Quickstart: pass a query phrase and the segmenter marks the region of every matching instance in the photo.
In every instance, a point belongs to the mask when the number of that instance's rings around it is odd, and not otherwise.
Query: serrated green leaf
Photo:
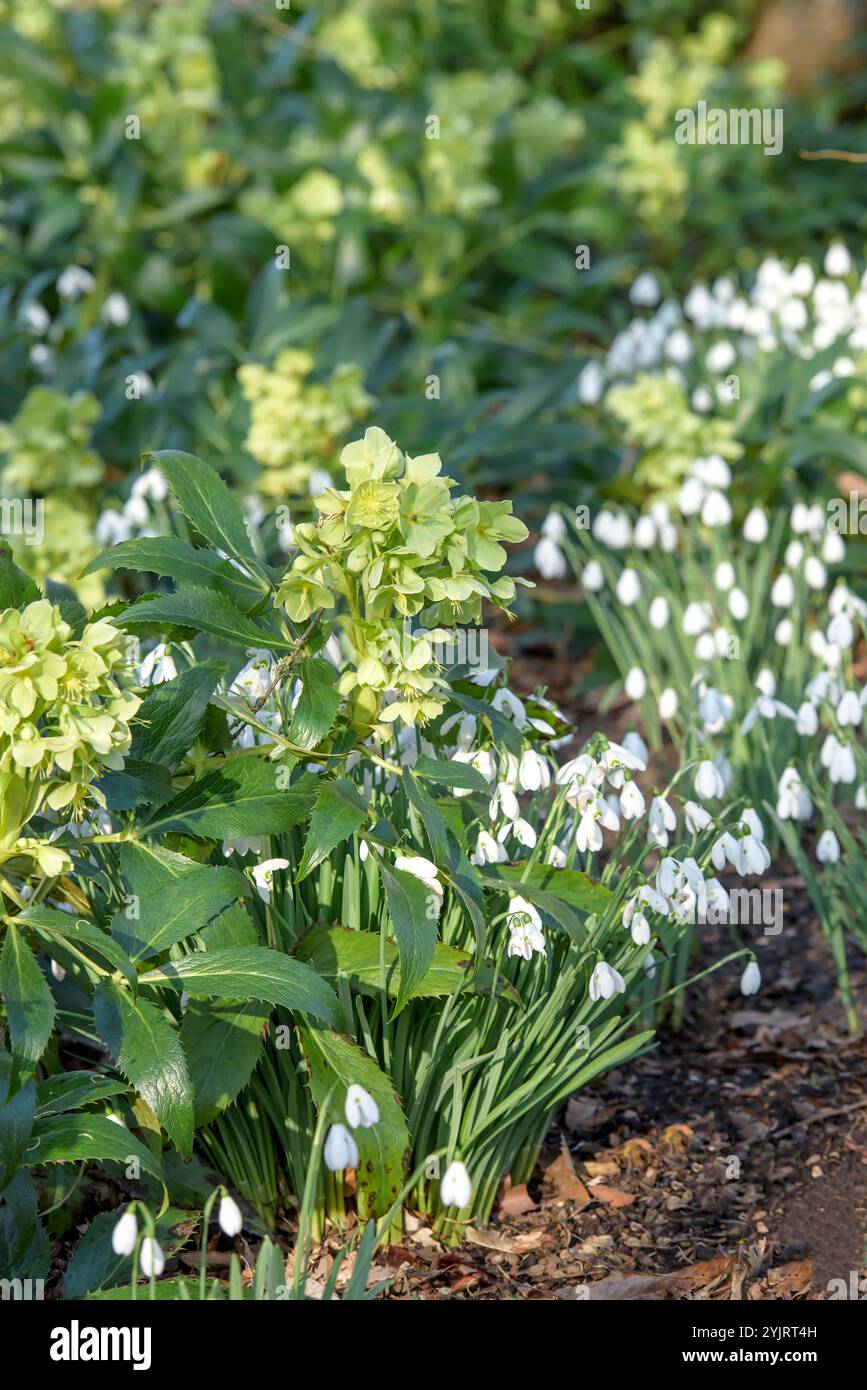
[[[315,748],[331,729],[340,706],[341,697],[336,687],[337,673],[329,663],[320,659],[307,659],[298,668],[302,687],[300,696],[294,710],[287,736],[296,748],[309,751]]]
[[[256,565],[256,558],[246,527],[243,514],[234,496],[215,469],[199,458],[181,451],[167,450],[145,455],[145,461],[152,461],[164,475],[181,510],[202,537],[212,546],[241,562]]]
[[[136,973],[133,965],[124,949],[107,933],[93,925],[60,910],[41,907],[30,907],[19,914],[18,920],[23,924],[31,926],[37,933],[50,941],[68,945],[91,960],[95,957],[100,964],[106,962],[122,973],[132,988],[136,987]]]
[[[408,872],[389,868],[380,860],[379,869],[386,892],[387,907],[394,931],[401,965],[401,981],[394,1008],[395,1016],[404,1007],[432,964],[437,937],[437,917],[428,915],[429,891],[421,881]]]
[[[162,953],[176,943],[204,929],[240,897],[246,896],[250,885],[244,875],[233,869],[221,866],[201,865],[130,904],[116,914],[111,923],[111,933],[135,963]],[[128,916],[134,906],[138,916]]]
[[[53,996],[24,935],[15,924],[7,925],[5,941],[0,956],[0,991],[5,1001],[7,1025],[12,1048],[12,1069],[9,1080],[9,1094],[13,1095],[34,1071],[51,1035],[55,1012]]]
[[[130,753],[131,758],[156,763],[174,771],[200,735],[210,698],[225,668],[218,663],[204,662],[181,672],[173,681],[160,684],[147,693],[138,711]]]
[[[250,1078],[262,1051],[261,1035],[270,1015],[270,1006],[254,1001],[239,1003],[224,1001],[191,1001],[187,1005],[181,1027],[181,1041],[187,1058],[195,1096],[195,1123],[197,1127],[208,1122],[228,1107]]]
[[[12,1073],[12,1059],[5,1050],[0,1049],[0,1193],[13,1178],[24,1160],[34,1122],[36,1093],[33,1081],[29,1080],[14,1093],[10,1092],[10,1081]]]
[[[141,985],[165,985],[200,997],[237,1000],[257,999],[303,1013],[337,1026],[341,1019],[337,998],[328,985],[311,968],[299,961],[264,947],[234,947],[226,949],[196,953],[141,976]]]
[[[141,998],[133,999],[128,992],[106,981],[94,993],[93,1012],[97,1033],[115,1059],[118,1068],[154,1113],[181,1155],[189,1156],[192,1151],[194,1105],[192,1084],[177,1029],[156,1006]]]
[[[309,817],[314,804],[319,779],[312,773],[305,774],[284,790],[277,789],[278,765],[255,758],[243,758],[227,762],[220,768],[195,781],[169,804],[161,808],[157,817],[148,826],[149,831],[185,830],[197,835],[221,840],[277,834],[292,828]]]
[[[93,1102],[125,1093],[128,1089],[125,1083],[113,1077],[90,1071],[74,1071],[51,1076],[36,1086],[37,1115],[44,1116],[80,1109]]]
[[[208,590],[189,585],[172,593],[143,597],[126,608],[115,620],[119,627],[134,629],[139,626],[167,623],[209,634],[221,640],[243,646],[275,650],[289,650],[293,643],[249,618],[232,599],[218,589]]]
[[[412,775],[435,782],[447,787],[470,790],[487,796],[491,795],[489,783],[477,769],[466,763],[453,761],[439,761],[420,755],[411,769]]]
[[[368,808],[355,785],[347,779],[340,778],[320,784],[305,844],[302,860],[296,875],[297,882],[302,880],[325,859],[332,850],[362,825],[367,820]]]
[[[161,1180],[159,1164],[149,1150],[124,1127],[104,1116],[81,1112],[37,1120],[33,1127],[28,1153],[29,1162],[36,1164],[88,1161],[95,1162],[115,1162],[126,1166],[132,1158],[137,1160],[142,1170]]]
[[[197,549],[174,537],[143,537],[120,543],[100,553],[82,571],[83,576],[105,568],[130,570],[139,573],[151,573],[174,580],[179,586],[189,584],[199,588],[218,586],[228,592],[245,612],[263,599],[262,587],[246,576],[223,557],[210,550]]]

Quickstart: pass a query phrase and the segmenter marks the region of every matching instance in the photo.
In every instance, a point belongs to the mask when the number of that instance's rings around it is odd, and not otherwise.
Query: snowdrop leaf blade
[[[400,985],[394,1008],[395,1016],[402,1010],[425,975],[432,961],[437,938],[437,916],[428,914],[430,892],[423,883],[411,873],[389,868],[380,860],[379,869],[386,892],[386,901],[396,940],[401,966]]]
[[[339,778],[322,784],[319,789],[305,844],[303,856],[296,877],[299,882],[326,859],[330,852],[357,830],[367,820],[368,808],[355,785],[347,779]]]
[[[186,1060],[177,1030],[169,1021],[165,1013],[144,999],[134,999],[125,991],[110,983],[103,983],[95,990],[93,1010],[97,1033],[114,1057],[119,1069],[153,1112],[180,1153],[187,1158],[191,1155],[194,1123],[193,1089]]]
[[[342,1016],[335,993],[317,973],[301,961],[263,947],[231,947],[223,949],[196,953],[149,972],[141,977],[141,984],[166,985],[198,997],[237,1000],[256,999],[306,1014],[335,1026],[341,1026]]]
[[[50,1037],[54,1021],[55,1008],[53,995],[29,946],[25,934],[11,922],[7,928],[3,948],[0,954],[0,992],[4,996],[7,1028],[11,1045],[12,1066],[9,1078],[8,1096],[13,1096],[34,1071]]]
[[[173,680],[153,687],[145,697],[139,709],[130,754],[132,758],[161,765],[174,772],[201,733],[210,698],[224,669],[221,664],[205,662],[184,671]]]

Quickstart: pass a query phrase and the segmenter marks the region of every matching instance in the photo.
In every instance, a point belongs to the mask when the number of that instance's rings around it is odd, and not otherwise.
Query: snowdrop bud
[[[761,984],[761,975],[758,963],[754,960],[750,960],[743,972],[740,983],[741,993],[746,996],[754,995],[759,991]]]
[[[782,619],[776,627],[774,633],[775,642],[780,646],[786,647],[790,644],[794,635],[794,628],[790,619]]]
[[[698,834],[708,827],[712,822],[712,817],[707,810],[694,801],[687,801],[684,805],[684,815],[687,828],[691,834]]]
[[[619,601],[626,606],[631,606],[641,597],[641,583],[637,573],[632,567],[623,570],[617,581],[616,591]]]
[[[788,545],[784,553],[784,564],[791,570],[795,570],[801,565],[805,553],[803,544],[799,541],[793,540]]]
[[[635,306],[654,307],[659,301],[661,294],[658,282],[653,274],[649,272],[642,272],[637,277],[630,288],[629,295],[630,300]]]
[[[811,737],[816,734],[818,727],[818,713],[813,703],[808,700],[802,703],[797,711],[796,728],[798,733],[802,736]]]
[[[772,605],[779,608],[790,608],[794,600],[794,583],[790,574],[783,572],[777,578],[772,587],[770,596]]]
[[[542,536],[534,549],[534,563],[538,572],[544,580],[555,580],[564,578],[568,571],[566,558],[554,539],[548,536]]]
[[[136,1217],[133,1212],[126,1210],[114,1227],[112,1232],[111,1243],[113,1251],[119,1255],[128,1256],[132,1254],[135,1247],[138,1229]]]
[[[722,777],[713,763],[709,760],[702,760],[697,770],[694,784],[697,795],[704,800],[720,798],[724,793],[725,789]]]
[[[744,521],[743,532],[744,539],[753,544],[762,544],[767,537],[769,528],[766,514],[760,507],[754,507],[748,514]]]
[[[731,506],[725,494],[717,490],[711,490],[705,499],[701,511],[701,519],[703,524],[708,527],[714,528],[726,525],[732,520],[732,511]]]
[[[843,611],[832,618],[828,626],[826,636],[828,643],[835,646],[848,649],[854,641],[855,633],[853,624],[848,614]]]
[[[630,925],[630,930],[632,938],[636,945],[649,945],[651,938],[651,933],[649,921],[642,912],[636,911],[633,916]]]
[[[668,721],[674,718],[678,710],[678,699],[677,692],[671,687],[667,687],[661,692],[658,703],[658,714],[661,720]]]
[[[691,404],[694,411],[699,414],[706,414],[711,411],[713,404],[713,397],[709,389],[704,386],[697,386],[693,392],[691,398]]]
[[[681,514],[685,517],[695,516],[700,510],[705,496],[705,486],[697,478],[691,477],[684,481],[679,491],[678,504]]]
[[[640,516],[634,527],[634,542],[637,548],[644,550],[649,550],[654,546],[657,536],[655,523],[650,516]]]
[[[691,602],[684,611],[682,623],[684,633],[689,636],[696,636],[706,631],[710,623],[709,604],[701,602]]]
[[[345,1103],[345,1113],[348,1124],[354,1128],[360,1127],[364,1128],[371,1127],[379,1121],[380,1115],[378,1105],[369,1092],[359,1085],[354,1083],[347,1088]]]
[[[66,978],[66,971],[58,962],[52,959],[50,963],[51,974],[56,981],[60,983]]]
[[[815,555],[808,557],[804,567],[804,576],[809,587],[815,590],[822,590],[827,585],[827,571],[819,558]]]
[[[648,614],[651,627],[656,630],[664,629],[668,624],[670,616],[670,609],[667,599],[661,595],[657,595],[650,604]]]
[[[709,633],[704,633],[697,640],[695,646],[695,653],[697,658],[703,662],[709,662],[713,660],[717,652],[717,647],[713,634]]]
[[[153,1276],[158,1277],[163,1273],[165,1262],[163,1253],[157,1241],[151,1237],[145,1237],[141,1244],[139,1257],[141,1271],[147,1277]]]
[[[603,961],[599,961],[592,972],[589,984],[589,994],[592,1001],[611,998],[615,993],[624,993],[626,988],[624,979],[620,973]]]
[[[600,592],[604,586],[604,577],[602,569],[598,561],[592,560],[584,566],[581,577],[582,583],[585,589],[591,592]]]
[[[856,792],[855,799],[856,808],[863,811],[867,808],[867,784],[860,784]]]
[[[564,868],[566,864],[566,854],[559,846],[553,845],[548,852],[546,862],[551,866],[557,868]]]
[[[715,571],[714,580],[717,588],[723,592],[727,592],[734,586],[736,577],[733,565],[728,561],[722,561],[717,566]]]
[[[755,684],[757,689],[767,698],[772,699],[776,692],[776,680],[772,672],[767,668],[762,668],[757,675]]]
[[[448,1166],[440,1184],[440,1202],[445,1207],[453,1207],[461,1209],[468,1207],[472,1199],[472,1188],[468,1172],[464,1164],[458,1161],[454,1161]]]
[[[595,361],[590,360],[585,366],[579,375],[578,382],[578,396],[581,403],[587,405],[595,405],[600,399],[604,390],[605,380],[604,373],[600,365]]]
[[[834,832],[829,829],[824,831],[817,842],[816,851],[817,862],[835,864],[839,861],[841,853],[839,842]]]
[[[640,789],[634,781],[630,780],[625,782],[620,795],[619,810],[625,820],[637,819],[645,813],[645,799]]]
[[[221,1198],[218,1211],[218,1223],[223,1233],[230,1237],[238,1235],[242,1229],[243,1221],[241,1210],[233,1198],[227,1194]]]
[[[625,692],[632,701],[640,701],[646,693],[647,687],[647,681],[644,671],[639,667],[635,666],[630,669],[625,680]]]
[[[361,839],[359,843],[359,858],[361,862],[365,862],[368,858],[370,853],[368,844],[366,840]]]
[[[732,617],[737,621],[743,621],[749,615],[749,601],[745,593],[739,588],[733,588],[728,597],[728,606]]]
[[[846,691],[839,702],[836,711],[838,722],[842,725],[860,726],[863,716],[863,709],[858,696],[854,691]]]
[[[845,543],[841,535],[836,532],[828,532],[824,539],[822,546],[822,556],[826,563],[830,565],[841,564],[845,559]]]
[[[706,357],[706,364],[709,371],[720,375],[726,373],[736,360],[736,353],[732,344],[726,341],[722,341],[712,346]]]
[[[330,1128],[324,1147],[323,1156],[326,1167],[333,1172],[341,1172],[349,1167],[354,1168],[359,1165],[359,1154],[354,1138],[344,1125],[335,1122]]]
[[[852,268],[852,262],[847,247],[841,242],[836,242],[829,247],[824,258],[823,267],[827,275],[836,278],[844,277],[849,274]]]

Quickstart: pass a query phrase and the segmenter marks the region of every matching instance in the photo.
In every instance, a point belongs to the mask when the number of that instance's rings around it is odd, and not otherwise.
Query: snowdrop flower
[[[827,642],[831,645],[846,649],[850,648],[855,638],[855,630],[851,619],[847,613],[841,611],[831,619],[826,632]]]
[[[766,514],[760,507],[754,507],[750,511],[744,521],[743,532],[744,539],[753,544],[762,544],[767,537],[769,528]]]
[[[620,794],[620,812],[625,820],[637,819],[644,814],[646,808],[644,795],[635,782],[630,780],[625,783]]]
[[[135,1214],[128,1209],[123,1214],[113,1228],[111,1240],[112,1249],[116,1255],[128,1256],[133,1253],[137,1239],[138,1227]]]
[[[678,497],[678,506],[681,513],[686,519],[699,513],[706,494],[706,490],[700,480],[694,477],[689,477],[682,483]]]
[[[652,800],[650,809],[647,839],[649,844],[664,848],[668,846],[670,833],[676,829],[676,815],[664,797],[656,795]]]
[[[776,579],[771,589],[770,597],[772,605],[779,608],[790,608],[794,600],[795,595],[793,579],[790,574],[783,572]]]
[[[62,271],[57,280],[57,289],[59,297],[69,300],[73,300],[90,291],[96,285],[93,275],[82,267],[75,265],[70,265]]]
[[[534,952],[544,955],[546,951],[545,938],[540,926],[523,914],[516,914],[511,930],[507,951],[509,958],[518,956],[528,961],[532,958]],[[522,920],[518,920],[519,915]]]
[[[686,608],[683,615],[682,625],[684,633],[688,636],[697,636],[706,631],[710,624],[711,618],[711,612],[709,603],[692,601]]]
[[[648,550],[655,545],[657,537],[656,526],[651,516],[643,515],[636,521],[633,538],[635,546],[639,549]]]
[[[626,693],[631,700],[638,701],[643,698],[647,690],[647,682],[646,675],[640,667],[634,666],[628,672],[625,679],[624,686]]]
[[[818,728],[818,715],[815,705],[808,700],[804,700],[797,711],[796,728],[799,735],[809,737],[815,736]]]
[[[748,833],[735,842],[738,848],[738,852],[733,866],[742,877],[752,874],[759,875],[765,873],[770,866],[771,860],[770,853],[759,838],[752,833]]]
[[[713,396],[707,387],[703,386],[699,386],[694,389],[691,398],[691,404],[694,411],[700,414],[706,414],[711,411],[713,404]]]
[[[853,691],[846,691],[842,697],[837,707],[836,713],[838,722],[842,726],[859,726],[863,718],[863,708],[857,694]]]
[[[29,331],[38,334],[45,333],[49,327],[51,322],[50,316],[44,306],[37,300],[30,300],[22,310],[22,317]]]
[[[711,799],[717,799],[724,795],[725,789],[722,777],[712,761],[706,759],[701,761],[697,770],[694,784],[697,795],[704,800]]]
[[[800,541],[792,540],[788,544],[784,553],[784,563],[790,570],[794,570],[798,568],[802,562],[805,554],[804,547]]]
[[[124,327],[130,320],[130,306],[124,295],[118,292],[114,292],[107,297],[102,308],[102,317],[104,322],[113,326]]]
[[[654,307],[659,301],[661,297],[660,287],[654,275],[650,272],[643,272],[637,276],[630,288],[629,297],[632,304],[643,307]]]
[[[177,669],[167,644],[159,643],[144,658],[139,668],[138,677],[140,684],[144,686],[156,685],[173,680],[177,674]]]
[[[794,628],[792,622],[788,619],[782,619],[777,625],[774,632],[774,638],[776,643],[783,647],[788,646],[791,642],[794,635]]]
[[[749,601],[746,595],[741,589],[736,587],[730,593],[728,597],[728,606],[732,617],[737,621],[743,621],[748,616],[750,608]]]
[[[159,469],[152,467],[138,476],[132,484],[131,495],[137,498],[143,498],[154,501],[164,501],[168,495],[168,483]]]
[[[600,565],[597,561],[593,560],[585,565],[582,571],[581,580],[584,588],[590,592],[600,592],[604,586],[604,576]]]
[[[783,820],[790,819],[798,821],[808,821],[813,813],[812,801],[796,769],[790,764],[781,775],[778,785],[777,814]]]
[[[555,844],[549,850],[545,861],[551,866],[557,868],[564,868],[566,864],[566,854],[559,846]]]
[[[495,692],[491,703],[493,708],[511,718],[518,727],[524,727],[526,723],[526,711],[523,703],[509,688],[503,687]]]
[[[722,561],[717,565],[714,576],[714,581],[717,588],[723,592],[728,592],[734,586],[736,579],[734,567],[729,561]]]
[[[537,842],[537,835],[532,826],[523,817],[518,817],[514,821],[506,823],[498,833],[498,840],[503,843],[511,832],[520,844],[533,849]]]
[[[809,587],[815,590],[822,590],[827,585],[827,572],[822,562],[816,555],[808,557],[804,566],[804,576]]]
[[[701,520],[704,525],[713,528],[726,525],[732,520],[732,511],[730,503],[723,492],[716,490],[712,490],[707,495],[702,505],[701,512]]]
[[[507,782],[499,781],[489,804],[489,812],[491,821],[496,821],[500,810],[506,820],[511,821],[518,819],[520,812],[520,807],[514,790]]]
[[[646,771],[647,747],[641,751],[608,740],[605,747],[599,755],[599,760],[611,786],[618,790],[623,784],[625,771]]]
[[[615,993],[625,993],[626,987],[624,979],[619,972],[604,961],[599,961],[594,969],[589,982],[589,995],[591,1000],[595,1002],[601,999],[610,999]]]
[[[108,509],[101,514],[96,523],[95,530],[95,537],[98,543],[105,549],[128,540],[132,534],[132,526],[130,520],[122,512],[112,509]]]
[[[856,767],[854,755],[851,745],[839,742],[834,734],[829,734],[823,743],[820,755],[821,764],[828,770],[830,783],[853,783],[856,779]]]
[[[850,255],[845,245],[839,241],[829,246],[824,259],[823,265],[825,273],[830,276],[838,278],[847,276],[852,269],[852,263]]]
[[[596,361],[591,360],[585,366],[579,375],[578,382],[578,397],[581,403],[587,405],[595,405],[601,398],[605,383],[604,371]]]
[[[556,541],[549,536],[542,536],[534,548],[534,563],[537,570],[544,580],[550,581],[564,578],[568,571],[566,558]]]
[[[736,360],[736,352],[732,344],[727,341],[722,341],[713,345],[708,352],[706,359],[706,364],[709,371],[716,374],[725,374]]]
[[[664,721],[668,721],[674,718],[677,713],[679,703],[677,693],[672,687],[665,687],[661,693],[659,699],[657,708],[660,719]]]
[[[867,784],[860,784],[856,792],[855,801],[856,808],[860,810],[867,810]]]
[[[218,1211],[218,1223],[223,1233],[230,1237],[238,1235],[242,1229],[243,1221],[241,1210],[231,1195],[226,1194],[221,1198]]]
[[[625,568],[618,579],[616,586],[616,593],[619,600],[624,606],[631,606],[639,600],[642,591],[640,580],[636,571],[631,568]]]
[[[731,698],[723,694],[712,687],[707,687],[700,696],[699,703],[699,713],[702,719],[704,731],[708,733],[718,733],[731,719],[734,707]]]
[[[692,345],[686,332],[680,328],[670,334],[665,344],[665,354],[669,361],[679,364],[687,362],[692,355]]]
[[[836,864],[840,859],[841,851],[838,839],[833,830],[826,829],[818,840],[816,848],[816,858],[819,863],[825,863]]]
[[[621,514],[613,513],[603,508],[597,515],[591,528],[592,533],[595,538],[612,549],[619,550],[625,549],[631,544],[632,532],[631,525],[627,517]]]
[[[581,853],[595,852],[601,849],[603,845],[602,827],[613,830],[619,829],[620,824],[619,817],[597,790],[591,787],[585,787],[578,792],[577,807],[579,818],[575,833],[576,846]]]
[[[650,923],[643,913],[637,911],[633,916],[630,928],[632,938],[635,944],[640,946],[649,945],[651,938],[651,932]]]
[[[841,535],[835,532],[829,531],[822,542],[822,558],[830,565],[839,564],[844,561],[846,552],[845,543]]]
[[[684,815],[687,828],[691,834],[698,834],[708,827],[712,822],[712,816],[707,810],[694,801],[687,801],[684,805]]]
[[[145,498],[139,495],[132,495],[123,506],[123,516],[129,522],[131,526],[140,530],[146,526],[150,519],[150,511]]]
[[[472,1200],[472,1189],[469,1175],[464,1163],[454,1160],[448,1167],[440,1182],[440,1202],[445,1207],[466,1208]]]
[[[481,830],[478,837],[475,850],[471,857],[471,862],[478,866],[486,864],[507,862],[508,857],[505,847],[487,831]]]
[[[256,888],[262,901],[267,905],[271,902],[273,879],[274,872],[288,868],[290,863],[284,858],[273,858],[262,862],[252,868],[252,877]]]
[[[702,662],[708,662],[713,660],[717,652],[717,644],[714,635],[710,633],[704,633],[696,641],[694,650],[697,659]]]
[[[645,771],[649,755],[647,745],[639,733],[635,730],[629,730],[624,736],[621,751],[625,751],[639,762],[632,765],[632,770]],[[609,750],[618,746],[609,744]]]
[[[761,975],[758,963],[754,960],[750,960],[747,965],[742,974],[740,984],[741,993],[745,996],[750,996],[755,994],[759,991],[761,984]]]
[[[52,976],[58,983],[62,983],[66,976],[66,971],[56,960],[52,959],[50,962],[50,968]]]
[[[595,761],[588,753],[582,753],[576,758],[569,760],[560,767],[556,773],[555,780],[558,785],[569,786],[573,795],[577,795],[582,786],[586,784],[596,787],[600,786],[604,780],[606,771],[605,767]]]
[[[356,1168],[359,1163],[359,1152],[353,1136],[343,1124],[335,1123],[330,1128],[324,1147],[323,1156],[326,1167],[333,1172],[341,1172],[348,1168]]]
[[[371,1094],[357,1083],[353,1083],[347,1089],[344,1108],[347,1122],[351,1128],[367,1128],[376,1124],[380,1117],[379,1107]]]
[[[413,855],[396,855],[394,863],[394,868],[409,873],[421,881],[428,890],[433,893],[441,900],[444,892],[443,887],[439,879],[437,866],[429,860],[421,856]]]
[[[521,757],[518,770],[518,787],[524,791],[535,791],[547,789],[551,780],[551,772],[548,762],[543,756],[533,749],[526,749]]]
[[[650,624],[653,629],[658,631],[667,627],[670,617],[670,608],[667,600],[663,595],[658,595],[652,601],[649,607],[648,615]]]
[[[647,908],[666,917],[670,915],[671,909],[667,897],[657,888],[650,884],[645,884],[624,904],[623,917],[623,923],[626,928],[631,930],[635,917],[641,909]],[[642,910],[640,915],[645,916]]]
[[[140,1267],[143,1274],[147,1277],[151,1276],[158,1277],[163,1273],[165,1262],[163,1253],[158,1243],[154,1238],[147,1236],[142,1240],[139,1255]]]

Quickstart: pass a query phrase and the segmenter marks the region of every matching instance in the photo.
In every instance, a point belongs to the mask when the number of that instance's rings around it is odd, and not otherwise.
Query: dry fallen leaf
[[[591,1193],[592,1198],[606,1203],[615,1207],[620,1207],[632,1204],[635,1199],[634,1195],[600,1184],[592,1186]]]
[[[779,1299],[805,1295],[810,1291],[813,1280],[813,1263],[810,1258],[801,1261],[791,1262],[769,1270],[766,1277],[768,1287],[773,1297]]]
[[[489,1229],[479,1229],[470,1227],[466,1231],[466,1239],[473,1244],[504,1253],[523,1254],[538,1247],[542,1242],[545,1234],[543,1228],[511,1236],[502,1231]]]
[[[593,1198],[576,1174],[568,1149],[563,1143],[559,1156],[545,1169],[545,1180],[553,1186],[555,1192],[554,1201],[573,1201],[585,1207]]]
[[[498,1195],[497,1208],[502,1214],[514,1216],[538,1209],[537,1204],[529,1195],[526,1184],[522,1184],[516,1187],[512,1187],[511,1178],[507,1176],[501,1183]]]

